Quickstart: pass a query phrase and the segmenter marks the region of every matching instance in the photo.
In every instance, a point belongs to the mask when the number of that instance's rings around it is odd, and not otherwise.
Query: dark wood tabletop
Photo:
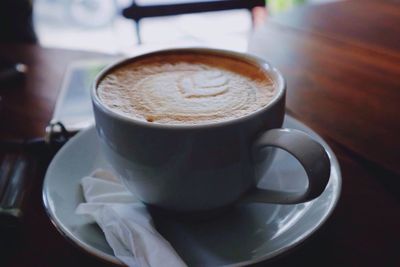
[[[400,139],[400,5],[392,1],[345,1],[329,4],[301,7],[271,19],[264,25],[255,31],[250,40],[249,51],[268,60],[281,71],[287,80],[287,112],[307,124],[325,138],[337,156],[341,167],[343,182],[342,195],[334,213],[321,229],[308,240],[290,253],[269,262],[256,265],[261,266],[400,266]],[[29,68],[26,80],[21,84],[0,90],[0,140],[43,137],[45,127],[50,120],[66,66],[76,59],[99,57],[103,55],[93,53],[41,48],[33,45],[0,44],[0,58],[26,63]],[[8,241],[9,246],[0,250],[0,266],[110,266],[82,252],[63,238],[51,223],[44,210],[41,195],[43,178],[50,159],[32,155],[33,160],[30,178],[32,185],[26,197],[26,206],[19,236]],[[0,156],[6,152],[0,147]]]
[[[396,140],[400,132],[400,117],[399,113],[400,87],[400,5],[393,2],[377,1],[345,1],[341,2],[299,8],[275,18],[255,33],[250,44],[250,52],[265,58],[282,71],[288,82],[288,90],[287,105],[289,110],[320,132],[329,136],[366,159],[374,162],[400,175],[400,141]]]

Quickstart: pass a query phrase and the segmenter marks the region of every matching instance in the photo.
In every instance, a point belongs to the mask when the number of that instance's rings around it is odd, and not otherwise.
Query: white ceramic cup
[[[102,148],[111,164],[129,190],[147,204],[167,210],[178,212],[188,212],[207,211],[225,207],[231,204],[243,201],[287,204],[305,202],[317,197],[324,191],[330,176],[330,163],[327,152],[321,145],[305,133],[290,129],[281,129],[285,112],[285,100],[286,84],[279,71],[266,62],[248,55],[220,50],[192,48],[159,51],[119,61],[101,72],[94,82],[91,93],[97,130]],[[226,121],[195,125],[191,124],[183,125],[160,124],[144,121],[118,114],[102,103],[97,94],[97,85],[111,71],[123,65],[145,57],[160,56],[173,53],[190,53],[211,56],[222,56],[252,64],[257,68],[263,68],[272,78],[278,91],[272,101],[264,107],[248,115]],[[264,173],[271,163],[275,149],[264,149],[269,147],[284,149],[295,157],[303,166],[308,176],[308,188],[303,192],[283,192],[261,189],[256,186],[260,178],[260,173]]]

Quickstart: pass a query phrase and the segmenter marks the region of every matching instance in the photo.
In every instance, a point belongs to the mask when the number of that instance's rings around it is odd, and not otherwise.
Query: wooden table
[[[270,20],[251,37],[250,52],[267,59],[282,71],[288,82],[287,107],[289,113],[307,124],[322,135],[332,147],[340,162],[343,176],[343,187],[341,199],[331,218],[313,237],[292,252],[271,262],[257,264],[260,266],[400,266],[400,176],[400,59],[400,5],[389,2],[346,1],[331,4],[300,8]],[[27,63],[30,70],[25,84],[13,89],[0,91],[0,139],[42,137],[45,126],[50,119],[66,65],[76,59],[98,57],[98,54],[41,48],[34,46],[0,44],[0,56]],[[21,237],[14,248],[0,252],[0,266],[109,266],[85,254],[65,240],[50,223],[41,202],[41,189],[43,176],[48,162],[40,160],[32,172],[33,187],[27,199],[27,207]]]
[[[289,88],[287,100],[288,109],[322,134],[328,136],[364,158],[400,175],[400,141],[396,140],[400,132],[400,117],[399,113],[400,93],[400,4],[381,1],[345,1],[341,2],[300,8],[273,19],[253,35],[250,45],[251,52],[267,59],[281,70],[287,79]]]
[[[400,266],[400,251],[397,244],[400,239],[400,59],[400,4],[389,1],[344,1],[320,5],[301,7],[271,19],[253,34],[249,47],[251,53],[268,60],[281,71],[288,81],[287,109],[290,114],[304,122],[325,137],[338,157],[341,165],[343,180],[342,196],[338,206],[330,221],[326,225],[314,238],[291,255],[276,262],[273,266]]]

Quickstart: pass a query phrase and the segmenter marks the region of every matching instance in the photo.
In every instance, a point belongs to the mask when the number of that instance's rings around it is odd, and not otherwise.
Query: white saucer
[[[250,204],[238,207],[225,215],[207,222],[185,223],[176,221],[172,219],[157,219],[156,224],[161,234],[169,241],[186,263],[190,266],[241,266],[251,264],[270,259],[300,244],[319,228],[327,219],[332,212],[339,198],[341,186],[341,177],[338,162],[332,151],[322,139],[310,129],[293,118],[286,116],[284,127],[303,130],[313,136],[323,144],[329,153],[331,164],[331,175],[329,183],[323,194],[315,200],[307,203],[295,205]],[[95,224],[88,223],[87,218],[75,214],[75,208],[83,199],[79,182],[82,177],[88,174],[97,167],[108,167],[99,148],[96,132],[93,127],[83,131],[70,140],[57,154],[52,161],[46,174],[43,191],[44,204],[53,223],[61,234],[87,252],[106,261],[117,264],[121,264],[108,245],[100,228]],[[305,172],[297,162],[286,152],[278,151],[272,167],[268,172],[268,176],[273,179],[262,179],[261,186],[268,188],[288,190],[304,187],[306,183]]]

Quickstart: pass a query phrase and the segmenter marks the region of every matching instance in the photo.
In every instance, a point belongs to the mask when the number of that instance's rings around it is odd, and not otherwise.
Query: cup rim
[[[143,127],[163,129],[197,129],[218,127],[241,123],[257,116],[269,110],[285,96],[286,88],[286,81],[279,70],[263,59],[257,57],[249,54],[221,49],[207,48],[200,48],[194,47],[192,48],[182,48],[164,49],[142,54],[135,56],[118,60],[106,67],[101,71],[97,75],[92,83],[91,90],[91,97],[93,105],[104,113],[116,119],[135,124]],[[272,79],[278,90],[270,102],[263,107],[246,115],[231,119],[221,121],[201,123],[191,124],[166,124],[149,122],[128,116],[117,112],[102,103],[97,93],[97,88],[100,82],[108,73],[117,68],[136,60],[146,57],[174,53],[194,53],[206,55],[216,55],[228,57],[245,61],[261,68],[269,74],[271,75]]]

